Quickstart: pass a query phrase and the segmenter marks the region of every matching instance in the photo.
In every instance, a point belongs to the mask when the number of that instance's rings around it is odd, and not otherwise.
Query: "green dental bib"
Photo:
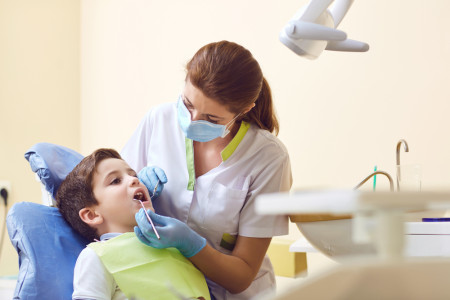
[[[108,271],[112,274],[119,287],[129,300],[133,297],[140,300],[149,299],[180,299],[179,295],[189,298],[203,297],[205,299],[210,299],[210,295],[208,289],[204,276],[198,269],[175,248],[157,249],[145,245],[139,241],[133,232],[125,233],[106,241],[92,243],[87,246],[95,251]]]

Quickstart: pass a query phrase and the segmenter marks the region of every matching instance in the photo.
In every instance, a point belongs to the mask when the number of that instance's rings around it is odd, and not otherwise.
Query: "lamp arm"
[[[369,50],[369,46],[367,43],[359,41],[348,39],[344,40],[346,41],[332,41],[328,42],[326,47],[325,50],[334,51],[355,52],[365,52]]]
[[[334,21],[334,24],[335,28],[340,24],[343,19],[350,8],[354,1],[355,0],[336,0],[333,4],[329,9],[329,11]]]
[[[344,41],[347,37],[346,33],[340,30],[314,23],[296,20],[297,21],[290,21],[285,28],[285,31],[288,36],[294,39],[324,40],[337,41]]]
[[[301,21],[310,22],[315,22],[319,17],[330,5],[334,0],[311,0],[304,11],[301,18],[300,19]]]

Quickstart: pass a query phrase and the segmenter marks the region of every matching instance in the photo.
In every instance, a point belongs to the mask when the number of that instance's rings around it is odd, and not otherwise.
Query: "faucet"
[[[364,179],[356,186],[354,188],[355,190],[359,188],[360,187],[372,177],[377,174],[384,175],[388,178],[390,185],[390,191],[393,192],[394,190],[394,185],[392,177],[386,172],[382,171],[376,171],[370,174]]]
[[[401,176],[400,172],[400,168],[398,168],[400,165],[400,150],[401,144],[404,144],[404,148],[405,152],[409,152],[409,148],[407,143],[406,140],[402,139],[400,139],[397,144],[396,151],[396,158],[397,174],[396,178],[397,186],[397,190],[400,191],[399,181]]]

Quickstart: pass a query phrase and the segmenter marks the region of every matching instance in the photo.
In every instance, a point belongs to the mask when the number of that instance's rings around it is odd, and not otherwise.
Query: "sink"
[[[295,223],[300,231],[312,246],[327,256],[337,261],[353,255],[375,256],[377,254],[375,245],[371,243],[367,244],[359,244],[354,242],[352,238],[352,215],[337,216],[325,214],[290,215],[291,222]],[[405,222],[405,248],[404,252],[405,256],[413,257],[417,256],[424,257],[435,257],[450,256],[450,222],[414,222],[422,219],[418,216],[429,217],[445,217],[445,211],[433,212],[428,212],[405,213],[405,220],[412,220]]]
[[[291,215],[290,218],[291,222],[295,223],[302,234],[315,248],[324,254],[336,260],[352,255],[376,255],[376,250],[374,244],[356,244],[352,239],[352,215],[342,216],[336,216],[324,214],[316,215],[310,215]]]
[[[430,225],[425,222],[417,222],[421,217],[446,218],[446,210],[450,208],[450,191],[404,192],[373,192],[350,190],[319,190],[315,191],[300,191],[292,193],[279,193],[267,194],[258,196],[255,211],[264,215],[288,215],[311,245],[327,256],[335,260],[343,258],[348,261],[349,256],[367,256],[376,255],[384,259],[398,258],[404,255],[409,256],[450,256],[450,222],[436,222],[441,224]],[[353,242],[354,215],[358,216],[356,237],[360,240],[374,242],[363,244]],[[425,251],[431,245],[436,251]],[[422,243],[423,247],[416,247]],[[378,225],[376,220],[381,220]]]

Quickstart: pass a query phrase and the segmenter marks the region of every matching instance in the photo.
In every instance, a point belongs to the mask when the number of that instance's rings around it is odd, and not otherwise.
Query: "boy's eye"
[[[121,180],[120,178],[116,178],[112,180],[111,183],[112,184],[118,184],[122,181]]]

